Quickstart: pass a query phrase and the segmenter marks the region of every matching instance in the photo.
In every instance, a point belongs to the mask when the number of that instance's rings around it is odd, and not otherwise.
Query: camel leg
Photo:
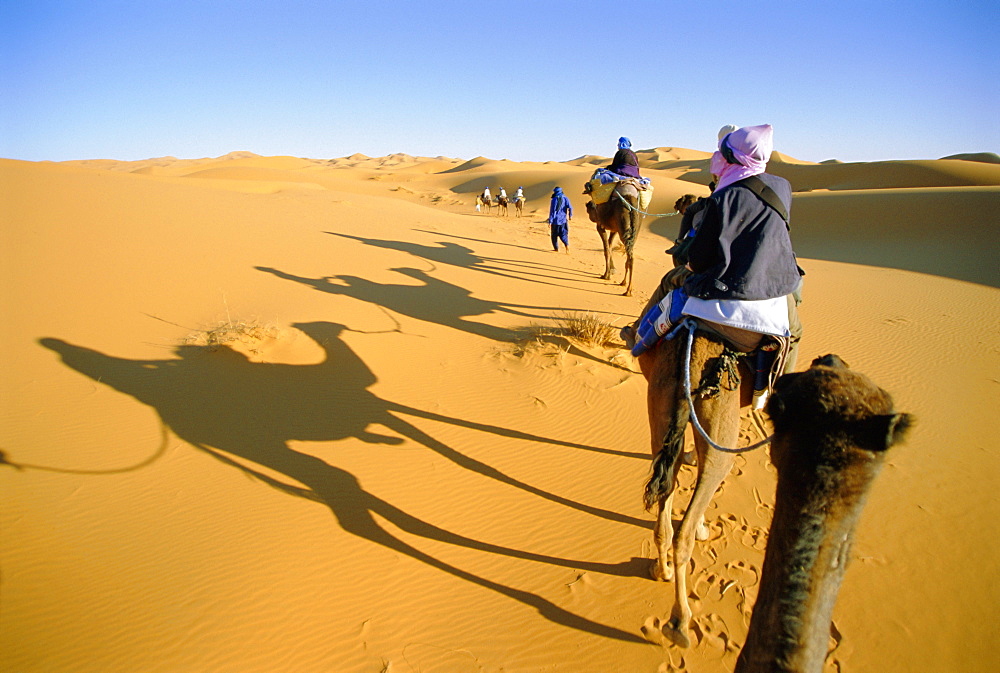
[[[654,530],[654,544],[658,555],[650,567],[650,576],[656,581],[670,581],[674,576],[674,568],[669,562],[670,551],[673,543],[672,506],[674,491],[673,490],[659,503]]]
[[[629,284],[630,268],[630,260],[628,256],[626,256],[626,263],[625,272],[622,280],[619,284],[620,286],[625,287]],[[630,296],[631,290],[630,285],[624,294],[623,292],[623,296]]]
[[[599,225],[597,227],[597,231],[600,236],[602,241],[605,259],[605,270],[601,278],[604,280],[610,280],[612,272],[614,271],[613,261],[611,257],[611,247],[609,239],[608,232]]]
[[[698,529],[704,526],[705,513],[718,488],[730,471],[735,458],[734,454],[717,451],[708,446],[697,432],[695,439],[698,452],[699,472],[697,484],[674,541],[673,553],[675,572],[675,602],[670,621],[663,629],[664,635],[681,647],[690,647],[689,627],[692,614],[688,599],[688,570]],[[724,446],[735,446],[738,438],[739,408],[738,392],[724,394],[715,399],[695,402],[698,414],[703,426],[716,442]]]
[[[622,285],[626,285],[626,289],[622,296],[632,296],[632,283],[633,259],[633,255],[627,251],[625,274]]]

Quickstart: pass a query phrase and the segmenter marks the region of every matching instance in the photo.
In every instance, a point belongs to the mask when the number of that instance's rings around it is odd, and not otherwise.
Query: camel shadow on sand
[[[558,308],[497,302],[474,297],[470,291],[460,286],[437,279],[422,270],[411,268],[398,268],[390,270],[415,280],[421,284],[385,284],[350,275],[339,275],[313,278],[299,276],[269,267],[255,266],[257,270],[331,294],[350,297],[373,304],[389,311],[422,321],[450,327],[502,343],[514,343],[526,336],[523,331],[494,326],[468,318],[496,313],[505,313],[535,320],[550,319],[543,311],[556,312]],[[566,348],[573,355],[607,366],[632,372],[627,367],[598,358],[567,341]]]
[[[568,276],[581,276],[589,279],[594,284],[605,285],[597,276],[555,265],[496,257],[483,256],[474,252],[472,248],[450,241],[436,241],[434,245],[426,245],[404,241],[367,238],[329,231],[325,233],[342,238],[356,241],[368,246],[407,253],[426,260],[434,264],[441,264],[470,269],[506,278],[521,280],[558,287],[566,287],[562,283],[549,282],[566,280]],[[577,283],[582,282],[578,279],[573,280]]]
[[[325,360],[317,364],[297,365],[254,362],[227,346],[178,346],[175,359],[135,360],[111,356],[55,338],[42,338],[39,344],[59,355],[66,366],[152,407],[171,431],[188,444],[284,493],[311,500],[330,508],[343,530],[532,607],[550,621],[606,637],[633,642],[644,642],[639,636],[583,618],[535,594],[492,581],[437,559],[393,535],[378,522],[378,516],[413,535],[493,554],[579,570],[622,576],[642,575],[640,558],[614,565],[567,559],[509,548],[459,535],[418,519],[364,489],[354,475],[318,457],[290,448],[289,441],[328,442],[352,437],[374,445],[398,445],[409,439],[442,455],[463,468],[559,504],[622,523],[650,527],[646,521],[578,503],[521,482],[437,440],[405,419],[410,415],[506,437],[634,457],[639,456],[545,438],[509,429],[444,416],[383,400],[368,390],[378,378],[341,338],[345,326],[325,321],[295,325],[325,350]],[[294,483],[266,474],[260,468],[289,477]]]
[[[340,275],[313,278],[299,276],[268,267],[256,266],[257,270],[269,273],[279,278],[296,282],[330,294],[350,297],[376,305],[398,314],[419,320],[447,326],[499,342],[513,342],[519,337],[516,331],[479,322],[468,318],[498,312],[536,319],[548,317],[540,313],[528,313],[519,309],[544,310],[544,307],[504,304],[473,297],[470,291],[457,285],[434,278],[422,270],[411,268],[389,269],[419,282],[419,284],[381,284],[358,276]]]

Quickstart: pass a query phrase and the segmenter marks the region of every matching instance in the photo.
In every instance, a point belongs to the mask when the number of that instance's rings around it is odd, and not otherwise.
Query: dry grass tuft
[[[550,334],[575,340],[586,346],[599,347],[613,344],[618,337],[618,329],[608,321],[590,312],[581,314],[567,313],[556,315],[556,328],[550,328]]]
[[[518,358],[537,356],[553,358],[559,363],[569,352],[573,345],[590,348],[621,347],[618,328],[608,320],[588,312],[580,314],[576,313],[565,313],[554,316],[554,325],[541,325],[535,324],[522,328],[519,338],[501,351]],[[619,353],[612,357],[616,364]]]
[[[240,345],[246,348],[250,353],[259,353],[259,345],[266,340],[273,339],[278,336],[278,330],[275,326],[261,324],[258,320],[237,320],[227,319],[218,323],[215,327],[204,330],[199,330],[189,335],[185,340],[185,345],[191,345],[212,347],[224,345]]]

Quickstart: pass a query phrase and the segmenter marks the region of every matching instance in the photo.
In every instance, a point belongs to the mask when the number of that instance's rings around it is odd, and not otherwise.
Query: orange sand
[[[644,379],[620,346],[590,347],[558,335],[533,339],[530,325],[556,325],[561,314],[585,312],[620,325],[633,317],[662,273],[678,217],[649,217],[637,245],[636,298],[597,278],[604,261],[578,189],[603,157],[544,163],[360,155],[329,161],[235,153],[218,159],[34,163],[0,160],[3,197],[0,447],[14,466],[0,466],[0,671],[101,671],[492,672],[731,671],[746,632],[773,502],[774,476],[764,450],[742,456],[708,512],[713,540],[697,545],[693,573],[697,644],[688,651],[644,641],[642,627],[671,610],[671,587],[647,580],[651,519],[639,502],[649,462]],[[870,497],[833,617],[838,641],[828,672],[991,671],[995,666],[1000,453],[991,424],[1000,412],[1000,323],[997,252],[1000,165],[967,161],[810,164],[779,156],[773,167],[796,184],[793,237],[807,273],[800,364],[833,351],[884,387],[919,421],[908,444],[895,448]],[[661,147],[639,153],[657,190],[650,211],[665,214],[683,193],[706,194],[706,153]],[[563,185],[575,205],[571,256],[551,253],[544,219],[554,185]],[[525,189],[530,200],[523,219],[474,213],[473,196],[486,186]],[[243,336],[224,345],[206,345],[223,325]]]

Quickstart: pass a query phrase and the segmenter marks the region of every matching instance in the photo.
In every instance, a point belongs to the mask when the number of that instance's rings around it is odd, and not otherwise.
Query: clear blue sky
[[[636,149],[668,145],[710,151],[720,125],[773,123],[777,150],[803,160],[925,159],[966,152],[1000,152],[1000,11],[995,1],[714,2],[709,0],[628,2],[463,1],[139,0],[0,0],[0,157],[33,160],[104,158],[132,160],[168,155],[197,159],[245,149],[259,154],[327,158],[362,153],[563,161],[585,154],[613,155],[618,136],[629,135]]]

